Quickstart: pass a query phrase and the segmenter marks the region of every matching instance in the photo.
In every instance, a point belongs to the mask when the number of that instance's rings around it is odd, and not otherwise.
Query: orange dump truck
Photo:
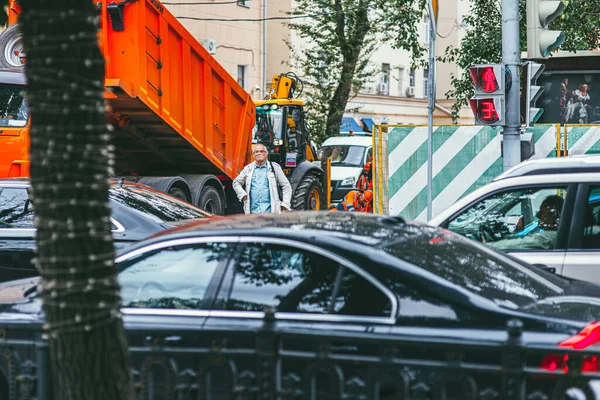
[[[158,0],[103,2],[93,0],[99,5],[100,20],[99,43],[106,60],[105,97],[113,108],[107,117],[115,128],[111,141],[116,150],[115,175],[128,177],[183,199],[213,213],[224,214],[228,206],[233,208],[237,201],[231,190],[231,181],[251,159],[251,147],[256,118],[256,106],[249,95]],[[27,107],[20,93],[26,84],[22,66],[25,60],[18,24],[13,24],[0,37],[0,165],[0,177],[29,176],[29,117]],[[324,171],[309,161],[300,173],[321,177]],[[15,23],[19,12],[18,4],[13,0],[9,6],[9,22]],[[302,209],[314,203],[306,200]],[[294,189],[302,178],[295,178]],[[297,172],[288,167],[290,176]]]

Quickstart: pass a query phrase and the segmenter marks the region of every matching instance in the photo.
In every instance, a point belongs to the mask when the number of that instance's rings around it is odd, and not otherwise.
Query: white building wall
[[[251,19],[256,20],[262,18],[262,1],[256,0],[249,0],[246,7],[235,3],[226,4],[178,5],[170,5],[168,0],[164,4],[174,16],[198,18],[199,20],[177,18],[200,43],[212,38],[217,43],[215,58],[233,78],[238,79],[238,65],[246,66],[246,77],[244,87],[255,98],[261,98],[260,90],[254,90],[255,86],[262,87],[263,53],[262,39],[263,37],[262,22],[258,21],[253,22],[231,21],[235,19]],[[198,3],[198,0],[177,0],[177,3]],[[201,19],[218,19],[223,19],[227,21],[209,21]]]

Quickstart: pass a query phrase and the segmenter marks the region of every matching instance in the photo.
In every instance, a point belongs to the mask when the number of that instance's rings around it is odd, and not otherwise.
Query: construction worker
[[[338,203],[337,207],[330,211],[340,211],[359,212],[363,212],[368,213],[372,212],[372,207],[371,203],[373,195],[371,190],[366,190],[364,191],[350,191],[340,203]]]
[[[371,157],[364,167],[357,181],[356,187],[360,190],[372,190],[372,173],[371,169],[372,163],[371,161],[372,157]]]

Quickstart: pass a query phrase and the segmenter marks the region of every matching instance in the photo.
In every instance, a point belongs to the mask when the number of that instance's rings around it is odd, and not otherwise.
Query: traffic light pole
[[[520,131],[520,82],[519,75],[520,53],[519,24],[519,0],[502,0],[502,60],[508,69],[511,79],[505,98],[506,103],[505,108],[505,123],[503,131],[503,151],[504,171],[521,162]]]

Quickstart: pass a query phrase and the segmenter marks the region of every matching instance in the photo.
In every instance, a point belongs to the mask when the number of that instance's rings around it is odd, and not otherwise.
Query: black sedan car
[[[112,233],[115,246],[117,250],[172,226],[168,225],[175,221],[207,217],[211,215],[185,202],[144,185],[121,181],[113,181],[109,190],[109,199],[112,212]],[[24,179],[1,179],[0,184],[0,282],[38,275],[30,261],[35,247],[34,209],[28,195],[29,180]]]
[[[203,220],[182,225],[126,248],[116,259],[123,302],[122,312],[132,352],[132,365],[138,388],[146,398],[175,398],[183,392],[194,398],[234,398],[272,390],[285,398],[366,398],[479,398],[544,399],[569,389],[572,373],[582,394],[594,392],[583,384],[598,373],[600,329],[600,303],[598,286],[563,278],[511,259],[449,231],[408,223],[396,218],[348,213],[312,213],[238,216]],[[43,321],[38,300],[37,279],[0,284],[0,328],[8,326],[8,341],[24,336],[23,328],[39,329]],[[585,351],[580,357],[570,353]]]

